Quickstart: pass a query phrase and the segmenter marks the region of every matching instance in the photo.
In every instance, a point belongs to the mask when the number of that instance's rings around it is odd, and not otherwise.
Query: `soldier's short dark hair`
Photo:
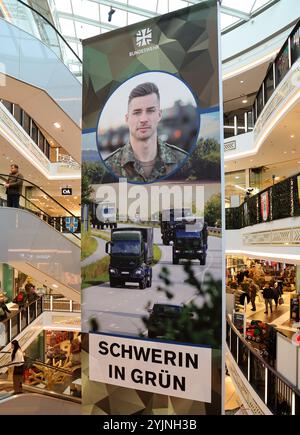
[[[16,164],[11,164],[11,168],[19,169],[18,165]]]
[[[160,96],[158,88],[155,84],[150,82],[146,82],[139,85],[134,88],[131,92],[128,99],[128,106],[133,98],[145,96],[154,93],[157,95],[159,101],[160,100]]]

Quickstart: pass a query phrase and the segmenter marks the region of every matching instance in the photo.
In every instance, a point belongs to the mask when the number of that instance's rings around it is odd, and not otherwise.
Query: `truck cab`
[[[109,273],[110,287],[124,286],[126,282],[138,283],[141,290],[152,286],[152,268],[151,266],[153,258],[153,228],[126,227],[117,229],[111,231],[111,241],[106,243],[106,251],[110,256]]]
[[[187,218],[192,216],[192,211],[188,208],[184,208],[182,209],[167,209],[163,210],[160,214],[160,224],[162,241],[164,245],[169,245],[171,241],[174,241],[175,235],[175,226],[177,219],[182,220],[183,218]]]
[[[208,234],[207,231],[207,225],[200,219],[191,216],[190,218],[178,219],[175,223],[175,228],[174,230],[175,234],[172,252],[172,256],[173,264],[179,264],[179,260],[182,258],[187,259],[199,259],[201,265],[206,265],[207,245]]]

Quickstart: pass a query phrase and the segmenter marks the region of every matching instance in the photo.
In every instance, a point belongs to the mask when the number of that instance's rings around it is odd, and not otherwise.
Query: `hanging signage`
[[[126,414],[138,412],[139,402],[144,399],[142,407],[149,413],[156,413],[157,393],[164,403],[163,410],[166,414],[179,414],[184,409],[203,414],[220,414],[222,410],[222,380],[220,376],[222,364],[222,280],[220,272],[223,264],[222,238],[207,234],[205,218],[213,225],[221,226],[221,162],[220,75],[218,13],[219,3],[215,0],[203,2],[83,41],[83,77],[82,202],[89,212],[88,229],[110,226],[112,231],[105,234],[106,246],[99,245],[99,260],[103,259],[96,293],[92,287],[95,277],[92,268],[84,267],[82,271],[83,299],[82,329],[84,333],[100,332],[89,340],[89,370],[83,399],[93,412]],[[118,222],[104,222],[93,212],[92,204],[114,203]],[[116,401],[109,384],[120,387],[120,401]],[[197,361],[196,367],[186,364],[188,354]],[[109,403],[115,406],[104,410],[103,390]],[[158,250],[163,254],[154,267],[153,262]],[[211,182],[220,190],[212,192]],[[206,216],[204,210],[216,210]],[[142,399],[141,390],[148,393]]]
[[[89,380],[147,391],[158,394],[167,394],[171,396],[204,402],[211,403],[211,373],[212,351],[208,348],[185,346],[176,344],[137,340],[98,334],[89,334]]]
[[[75,233],[78,228],[78,218],[74,217],[66,217],[65,219],[65,223],[66,229],[72,233]]]
[[[61,194],[64,196],[71,196],[72,194],[72,188],[66,187],[67,188],[62,188],[61,190]]]
[[[267,191],[260,195],[261,207],[261,216],[263,221],[265,222],[268,220],[269,216],[270,205],[269,202],[269,192]]]

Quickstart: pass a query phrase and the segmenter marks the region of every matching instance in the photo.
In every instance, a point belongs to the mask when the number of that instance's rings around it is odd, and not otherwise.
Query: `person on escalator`
[[[13,302],[17,304],[20,310],[25,306],[28,300],[28,298],[27,293],[23,290],[20,289],[18,293],[14,299],[13,298]]]
[[[5,299],[3,294],[0,293],[0,321],[7,319],[7,313],[11,313],[11,312],[8,308],[5,303]]]
[[[23,379],[24,365],[25,361],[23,352],[17,340],[13,340],[11,343],[11,349],[12,353],[11,356],[11,360],[13,364],[13,380],[14,394],[18,394],[22,393],[22,383]]]
[[[6,187],[7,201],[7,207],[10,207],[19,208],[19,202],[20,196],[22,193],[23,180],[23,176],[20,172],[19,174],[19,169],[17,164],[12,164],[11,166],[11,170],[6,183],[3,185]]]

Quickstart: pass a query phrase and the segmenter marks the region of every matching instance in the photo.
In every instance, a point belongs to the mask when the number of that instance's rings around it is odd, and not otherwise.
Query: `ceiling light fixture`
[[[55,128],[59,129],[60,127],[61,129],[61,124],[57,122],[54,122],[53,124]]]
[[[249,101],[247,99],[243,99],[242,102],[244,104],[245,104]]]
[[[244,80],[240,80],[240,83],[243,84],[244,82]]]
[[[55,288],[58,288],[58,285],[57,284],[53,284],[51,285]]]
[[[293,139],[295,136],[294,134],[291,134],[290,137],[291,138]]]

